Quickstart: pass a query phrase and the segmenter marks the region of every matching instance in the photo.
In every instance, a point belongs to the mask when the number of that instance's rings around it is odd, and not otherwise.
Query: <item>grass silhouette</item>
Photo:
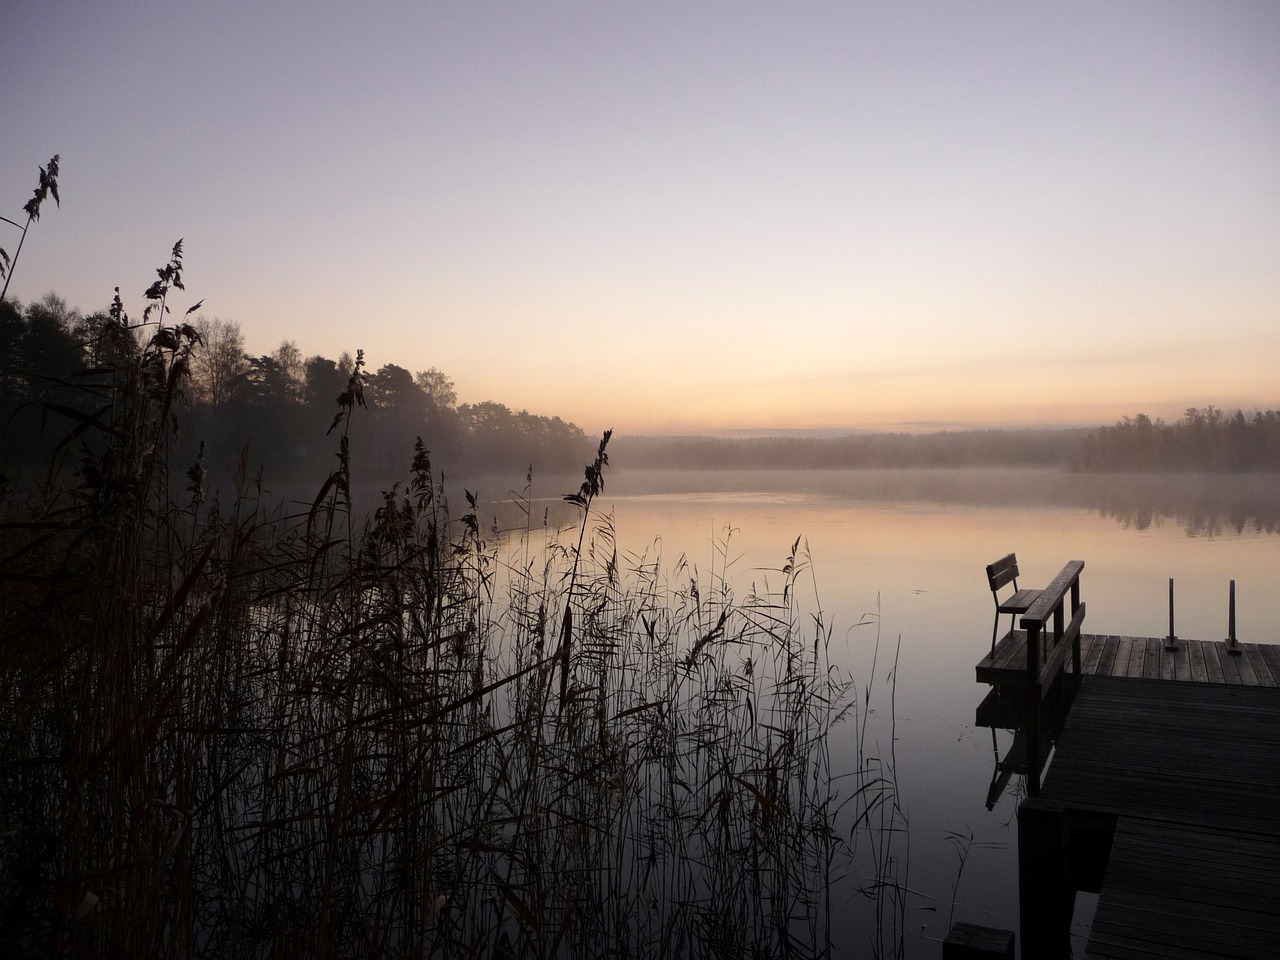
[[[3,502],[0,613],[0,943],[10,955],[87,956],[737,957],[826,956],[833,950],[833,888],[859,885],[853,864],[862,837],[872,838],[869,896],[895,890],[890,830],[899,830],[891,766],[860,757],[844,776],[832,769],[829,741],[839,723],[862,724],[854,685],[829,658],[830,629],[819,610],[801,610],[796,581],[812,573],[799,539],[769,586],[735,597],[725,543],[709,579],[618,546],[610,518],[595,509],[608,461],[606,432],[577,492],[578,525],[560,532],[536,520],[527,475],[519,530],[486,529],[479,496],[454,520],[420,438],[403,489],[392,487],[367,519],[351,508],[351,440],[363,403],[364,356],[357,358],[332,428],[338,466],[298,510],[269,505],[244,456],[230,495],[209,495],[202,464],[172,465],[170,451],[198,333],[185,322],[165,326],[171,292],[181,288],[181,241],[151,288],[144,324],[131,323],[118,297],[95,354],[108,362],[72,380],[93,412],[74,411],[55,457],[78,460],[73,479],[52,465],[43,488]]]

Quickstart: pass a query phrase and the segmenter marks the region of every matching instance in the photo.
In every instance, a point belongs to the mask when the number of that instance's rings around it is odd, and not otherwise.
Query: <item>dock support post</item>
[[[1074,903],[1069,854],[1069,829],[1066,806],[1060,802],[1029,797],[1020,804],[1018,812],[1018,841],[1020,930],[1023,956],[1056,960],[1070,960],[1070,927]]]
[[[1010,931],[961,922],[957,922],[944,941],[942,952],[943,960],[1014,960],[1015,936]]]
[[[1165,650],[1178,650],[1178,639],[1176,635],[1174,621],[1174,577],[1169,578],[1169,633],[1165,640]]]
[[[1240,655],[1242,651],[1238,643],[1236,635],[1235,579],[1231,579],[1229,590],[1229,623],[1228,636],[1226,642],[1227,649],[1229,654]]]

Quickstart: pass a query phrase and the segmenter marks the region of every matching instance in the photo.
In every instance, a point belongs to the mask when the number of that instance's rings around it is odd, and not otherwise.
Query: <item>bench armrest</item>
[[[1074,584],[1078,583],[1080,574],[1086,564],[1081,560],[1072,560],[1067,563],[1021,618],[1021,624],[1024,629],[1035,627],[1042,628]]]

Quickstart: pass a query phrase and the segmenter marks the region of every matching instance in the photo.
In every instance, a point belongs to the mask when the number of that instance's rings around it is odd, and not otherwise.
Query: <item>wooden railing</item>
[[[1043,701],[1049,690],[1053,689],[1064,668],[1068,651],[1072,654],[1073,674],[1078,682],[1081,670],[1080,635],[1085,613],[1085,605],[1080,598],[1080,576],[1085,564],[1080,559],[1068,562],[1022,617],[1020,622],[1027,635],[1026,658],[1027,787],[1029,796],[1037,796],[1040,788],[1040,774],[1044,759],[1041,755],[1041,717]],[[1066,617],[1068,595],[1070,599],[1070,621]]]

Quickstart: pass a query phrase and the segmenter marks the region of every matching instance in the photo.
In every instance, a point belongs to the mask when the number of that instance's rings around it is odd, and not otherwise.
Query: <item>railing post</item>
[[[1174,611],[1174,577],[1169,578],[1169,633],[1165,640],[1165,650],[1178,650],[1178,639],[1175,632]]]
[[[1042,635],[1042,623],[1023,619],[1027,634],[1026,653],[1026,716],[1025,720],[1027,732],[1026,752],[1027,768],[1027,788],[1029,796],[1038,796],[1040,787],[1040,717],[1041,703],[1040,658]]]
[[[1242,650],[1238,643],[1236,633],[1235,580],[1231,579],[1229,590],[1229,630],[1226,642],[1228,653],[1235,655],[1240,655]]]
[[[1051,729],[1056,733],[1061,719],[1065,717],[1067,702],[1067,695],[1065,677],[1065,665],[1059,660],[1055,660],[1058,664],[1051,677],[1046,678],[1051,690],[1055,695],[1055,712],[1053,716]],[[1045,643],[1046,651],[1051,645],[1055,657],[1059,657],[1058,647],[1063,642],[1065,634],[1065,597],[1061,597],[1053,609],[1053,635],[1052,644]]]
[[[1074,681],[1075,685],[1079,684],[1081,677],[1081,641],[1080,634],[1084,627],[1079,630],[1073,640],[1072,661]],[[1080,580],[1078,572],[1071,583],[1071,619],[1073,622],[1080,607]]]
[[[1071,651],[1064,649],[1062,643],[1066,639],[1065,606],[1068,590],[1072,595],[1072,622],[1078,628],[1077,618],[1083,619],[1085,606],[1081,600],[1078,580],[1084,561],[1071,561],[1030,606],[1020,621],[1025,634],[1024,698],[1026,703],[1022,726],[1026,734],[1027,788],[1029,796],[1039,795],[1042,768],[1046,755],[1046,719],[1043,709],[1046,695],[1053,692],[1061,694],[1063,708],[1068,703],[1065,679],[1067,653],[1074,653],[1073,665],[1079,673],[1079,647],[1074,643]]]

